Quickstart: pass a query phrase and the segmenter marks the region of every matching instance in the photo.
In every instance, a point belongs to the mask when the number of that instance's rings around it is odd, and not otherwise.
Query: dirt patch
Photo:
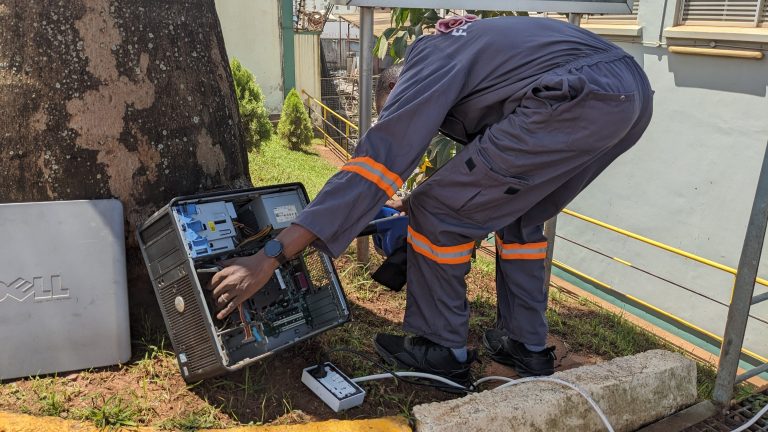
[[[336,168],[340,168],[347,161],[335,151],[328,147],[322,144],[317,144],[317,140],[315,140],[315,144],[313,145],[313,149],[320,157],[328,162]]]
[[[364,405],[339,414],[333,412],[300,382],[301,369],[320,360],[329,349],[347,347],[379,361],[372,347],[372,339],[378,331],[400,333],[405,303],[405,291],[396,293],[374,283],[368,275],[382,260],[374,254],[372,263],[367,267],[357,264],[352,251],[335,261],[350,304],[353,321],[236,373],[187,386],[179,374],[175,358],[169,351],[164,332],[153,334],[149,328],[134,345],[134,356],[131,362],[121,366],[71,373],[64,376],[17,380],[0,386],[0,410],[89,419],[93,411],[105,406],[122,406],[131,411],[135,423],[177,428],[193,425],[228,426],[243,423],[297,423],[313,420],[365,418],[396,415],[408,416],[415,404],[451,399],[459,396],[425,387],[385,380],[364,384],[368,393]],[[468,299],[472,305],[469,346],[481,349],[481,332],[493,325],[495,314],[494,272],[479,266],[468,275]],[[330,354],[330,360],[352,377],[382,372],[377,366],[355,355],[340,352]],[[588,354],[572,352],[568,344],[558,337],[551,337],[549,342],[555,345],[560,370],[597,362],[599,358]],[[475,376],[487,375],[516,376],[513,370],[495,363],[480,350],[482,362],[475,365],[473,372]]]

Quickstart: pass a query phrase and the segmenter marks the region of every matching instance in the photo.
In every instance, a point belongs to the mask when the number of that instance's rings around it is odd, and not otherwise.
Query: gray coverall
[[[637,142],[651,119],[652,91],[644,72],[629,54],[588,31],[566,23],[545,18],[507,17],[475,21],[449,33],[421,37],[410,47],[400,77],[377,122],[362,138],[353,157],[326,185],[295,222],[318,236],[317,246],[337,257],[418,165],[430,141],[438,130],[466,144],[465,149],[413,192],[408,207],[407,302],[404,329],[452,349],[466,346],[469,312],[464,278],[469,269],[474,241],[496,231],[498,323],[514,339],[530,345],[545,345],[548,328],[545,317],[547,296],[543,278],[546,243],[542,228],[544,222],[557,214],[610,163]]]

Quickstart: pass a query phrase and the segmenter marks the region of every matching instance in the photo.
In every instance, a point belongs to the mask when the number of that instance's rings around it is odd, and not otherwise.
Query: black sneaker
[[[450,349],[419,336],[400,336],[388,334],[378,334],[375,339],[375,347],[380,356],[388,363],[422,372],[441,376],[449,379],[459,384],[467,386],[471,384],[470,368],[472,363],[477,360],[477,350],[468,350],[466,362],[458,362]]]
[[[522,377],[537,376],[547,376],[554,374],[555,346],[548,347],[542,351],[536,352],[528,350],[523,343],[513,340],[502,330],[492,329],[485,332],[483,338],[484,345],[494,361],[514,368]]]

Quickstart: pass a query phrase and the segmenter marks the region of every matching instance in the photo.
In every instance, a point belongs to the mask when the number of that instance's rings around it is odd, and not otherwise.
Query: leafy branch
[[[436,9],[410,8],[392,8],[390,27],[383,31],[377,40],[373,50],[374,55],[382,59],[388,55],[398,62],[403,60],[409,44],[427,31],[435,28],[437,21],[443,18]],[[473,10],[467,10],[467,13],[474,14],[481,18],[488,18],[502,16],[529,15],[526,12]]]

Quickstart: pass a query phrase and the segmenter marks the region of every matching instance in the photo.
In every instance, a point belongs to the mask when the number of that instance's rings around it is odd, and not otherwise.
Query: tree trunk
[[[174,197],[223,186],[240,187],[250,184],[244,142],[224,43],[213,0],[70,0],[60,1],[0,0],[0,202],[39,201],[73,199],[119,198],[125,207],[129,284],[133,312],[156,303],[135,241],[135,226]]]

